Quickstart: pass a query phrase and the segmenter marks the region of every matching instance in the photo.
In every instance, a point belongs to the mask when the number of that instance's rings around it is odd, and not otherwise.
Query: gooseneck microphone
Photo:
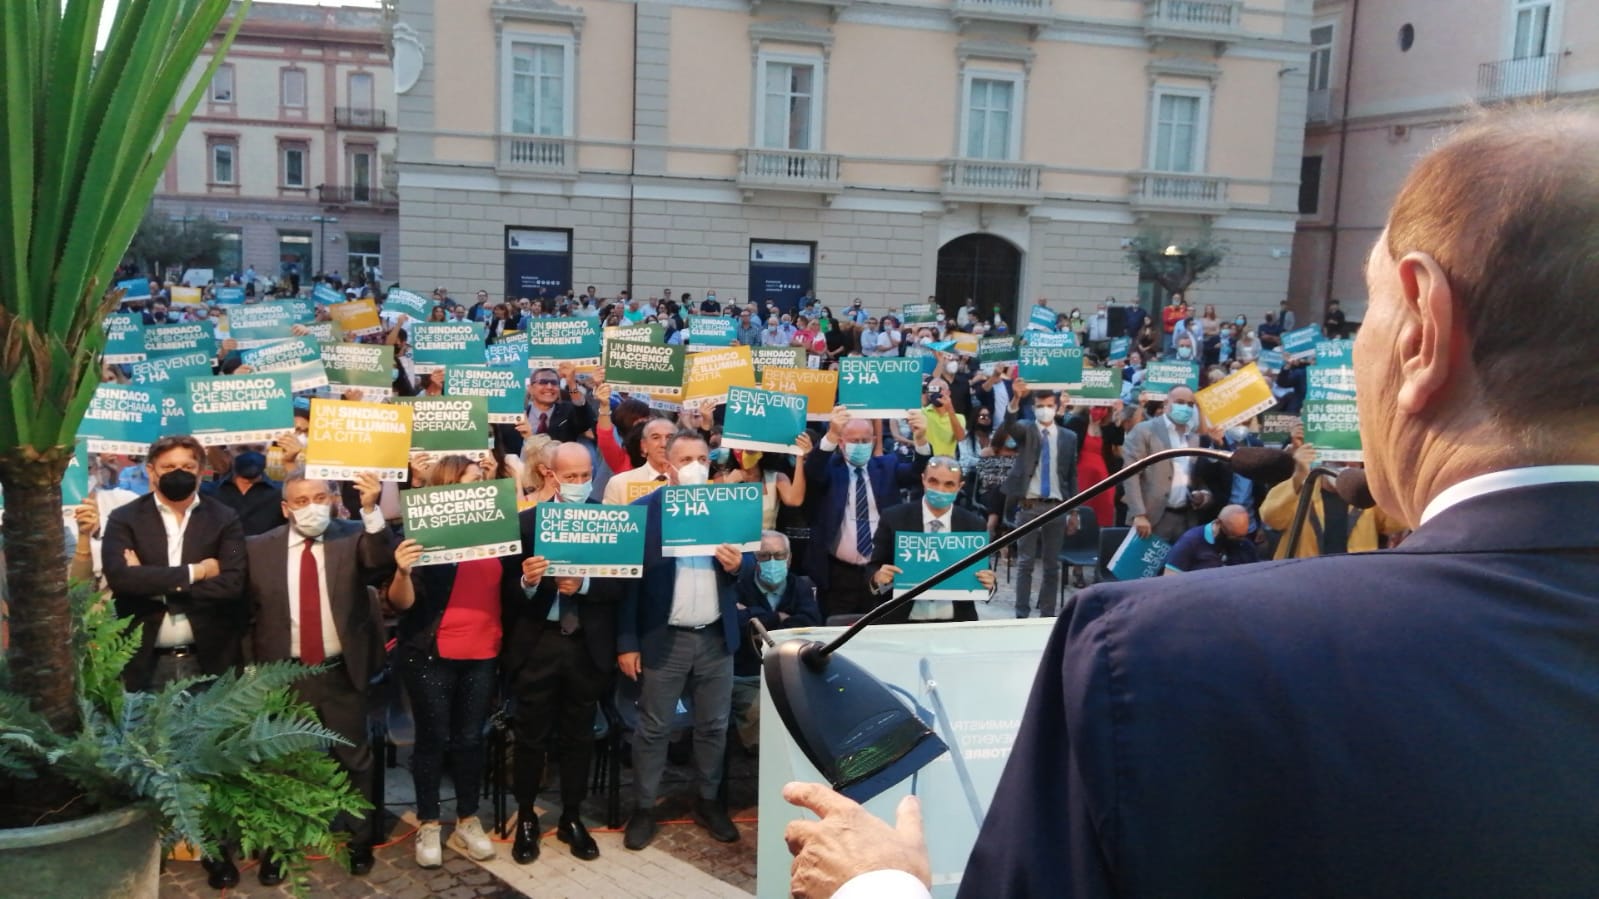
[[[1297,558],[1297,551],[1314,493],[1314,489],[1322,478],[1334,478],[1334,492],[1350,507],[1358,509],[1368,509],[1376,504],[1369,490],[1366,472],[1362,469],[1347,468],[1337,469],[1319,466],[1310,470],[1301,488],[1294,516],[1285,538],[1288,549],[1284,559]]]
[[[878,605],[828,644],[810,643],[804,657],[807,664],[818,669],[826,665],[829,656],[865,628],[891,614],[969,566],[1008,547],[1083,505],[1092,498],[1156,464],[1184,457],[1208,458],[1227,463],[1236,474],[1267,483],[1277,483],[1292,476],[1294,465],[1293,456],[1281,450],[1246,446],[1230,452],[1216,449],[1182,447],[1160,451],[1138,460],[1059,504],[1045,513],[963,558],[899,596]]]

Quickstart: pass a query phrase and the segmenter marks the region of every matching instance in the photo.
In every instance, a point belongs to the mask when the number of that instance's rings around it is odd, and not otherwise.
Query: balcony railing
[[[1053,0],[954,0],[951,12],[958,23],[969,21],[990,21],[1009,22],[1041,26],[1053,19]]]
[[[498,167],[502,172],[535,174],[575,179],[577,173],[576,146],[571,138],[524,135],[500,135]]]
[[[1042,166],[1023,162],[958,159],[946,161],[943,192],[946,201],[1002,202],[1037,202],[1042,196]]]
[[[747,193],[757,189],[780,190],[823,194],[826,198],[835,195],[842,189],[841,170],[841,155],[810,151],[778,149],[746,149],[739,152],[738,186]]]
[[[1152,39],[1172,37],[1231,40],[1238,38],[1241,28],[1242,0],[1145,0],[1145,34]]]
[[[378,108],[354,107],[335,107],[335,123],[337,127],[348,128],[382,129],[387,127],[386,110]]]
[[[1551,55],[1485,63],[1479,66],[1478,85],[1478,98],[1483,102],[1498,102],[1507,100],[1551,97],[1556,91],[1558,82],[1559,56]]]
[[[1132,174],[1131,205],[1134,211],[1222,213],[1228,209],[1228,178],[1198,174],[1142,172]]]
[[[344,186],[318,185],[319,200],[323,205],[368,206],[380,208],[392,208],[398,206],[399,200],[397,192],[367,185]]]
[[[1337,89],[1329,88],[1318,90],[1309,91],[1306,119],[1308,124],[1324,124],[1336,121],[1341,113],[1339,106],[1340,100],[1340,95]]]

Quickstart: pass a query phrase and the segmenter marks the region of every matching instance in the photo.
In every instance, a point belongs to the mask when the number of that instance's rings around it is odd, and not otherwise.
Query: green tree
[[[222,246],[219,224],[204,216],[176,220],[170,215],[151,209],[145,214],[131,240],[126,255],[138,263],[144,272],[154,274],[165,268],[175,267],[180,270],[193,267],[212,267],[220,261]]]
[[[0,6],[0,124],[7,136],[0,144],[0,404],[0,485],[5,505],[3,529],[10,608],[12,687],[59,733],[73,733],[80,727],[61,505],[61,484],[77,430],[98,381],[97,355],[105,340],[100,323],[121,298],[107,290],[173,149],[248,11],[248,0],[236,4],[230,28],[216,35],[231,0],[121,0],[104,49],[96,49],[97,30],[106,0],[5,0]],[[185,95],[182,84],[215,34],[212,62]]]
[[[1194,283],[1214,275],[1230,251],[1227,244],[1217,239],[1207,227],[1195,241],[1182,242],[1168,232],[1152,229],[1143,232],[1131,242],[1127,249],[1127,261],[1143,277],[1153,280],[1170,293],[1185,293]]]

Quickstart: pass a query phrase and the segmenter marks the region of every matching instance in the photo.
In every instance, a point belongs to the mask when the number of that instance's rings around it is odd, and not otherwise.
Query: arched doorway
[[[996,307],[1015,332],[1020,326],[1015,317],[1020,286],[1022,253],[1016,246],[1003,238],[991,234],[973,233],[951,240],[939,250],[937,267],[936,296],[941,307],[952,317],[968,298],[974,299],[978,310],[986,318],[991,318]]]

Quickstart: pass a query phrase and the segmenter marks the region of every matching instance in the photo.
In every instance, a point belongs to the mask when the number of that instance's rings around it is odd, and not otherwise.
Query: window
[[[1319,207],[1319,198],[1323,161],[1323,156],[1306,156],[1302,158],[1299,192],[1298,210],[1301,215],[1317,215]]]
[[[1516,60],[1545,57],[1548,53],[1552,0],[1513,0],[1514,24],[1512,58]]]
[[[353,72],[348,77],[349,104],[351,108],[359,110],[369,110],[373,108],[373,74],[364,72]]]
[[[372,187],[374,182],[373,171],[373,148],[369,146],[351,147],[348,152],[348,175],[352,202],[370,202]]]
[[[764,60],[760,147],[776,149],[811,150],[818,148],[818,119],[819,105],[817,91],[819,84],[818,66],[811,62]]]
[[[305,108],[307,83],[305,70],[291,68],[282,70],[280,74],[280,105],[289,108]]]
[[[1020,85],[1017,79],[980,76],[972,76],[967,82],[965,117],[964,157],[974,159],[1009,160],[1015,158],[1019,143],[1017,129],[1018,121],[1016,111]]]
[[[210,181],[214,184],[231,185],[238,184],[236,168],[237,146],[236,140],[213,140],[210,145]]]
[[[1330,89],[1335,28],[1329,24],[1312,28],[1310,34],[1311,52],[1309,74],[1309,88],[1311,92],[1324,91]]]
[[[227,273],[242,272],[242,229],[236,228],[222,228],[217,230],[216,235],[219,243],[217,271]]]
[[[368,279],[372,270],[381,268],[381,235],[377,233],[350,232],[346,234],[347,248],[347,264],[346,275],[351,279]]]
[[[230,64],[224,64],[218,68],[213,77],[210,90],[210,98],[213,103],[221,103],[230,104],[234,102],[234,67]]]
[[[1154,171],[1178,173],[1200,172],[1204,170],[1203,137],[1206,98],[1202,94],[1164,90],[1155,93],[1155,126],[1153,130],[1154,143],[1151,155],[1151,166]]]
[[[279,273],[283,276],[292,275],[309,278],[314,272],[313,246],[312,233],[308,231],[288,230],[279,230]]]
[[[308,179],[308,144],[301,142],[280,142],[280,157],[281,187],[305,189]]]
[[[571,47],[569,43],[525,40],[510,40],[507,45],[507,70],[509,106],[506,117],[510,133],[552,136],[569,135],[572,121],[571,98]]]

